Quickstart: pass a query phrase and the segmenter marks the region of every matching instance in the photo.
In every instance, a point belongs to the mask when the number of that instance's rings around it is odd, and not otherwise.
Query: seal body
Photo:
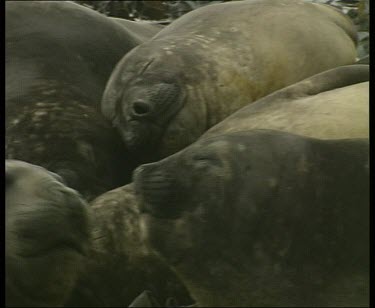
[[[157,251],[176,271],[189,290],[199,306],[207,307],[250,306],[292,307],[313,306],[367,306],[369,297],[369,177],[368,162],[369,146],[368,139],[353,139],[321,140],[273,130],[252,130],[224,134],[201,139],[183,150],[158,162],[139,166],[134,173],[135,190],[140,200],[145,237],[151,248]]]
[[[42,1],[18,2],[6,2],[6,157],[25,161],[42,166],[61,175],[70,187],[77,189],[89,199],[109,189],[125,183],[130,175],[125,166],[121,168],[126,153],[120,138],[107,120],[100,113],[100,100],[107,80],[113,68],[123,55],[141,42],[134,33],[109,18],[92,10],[70,2]]]
[[[44,307],[61,306],[69,295],[79,275],[79,269],[83,266],[84,257],[89,245],[89,231],[88,206],[77,192],[65,186],[61,181],[61,177],[38,166],[15,160],[6,160],[5,236],[6,290],[6,307]]]
[[[102,101],[102,109],[105,116],[118,128],[127,147],[139,155],[145,152],[149,153],[149,159],[155,159],[172,154],[194,141],[209,128],[240,108],[274,91],[325,70],[338,66],[354,63],[356,55],[355,30],[350,20],[334,8],[324,5],[291,0],[267,1],[237,1],[212,5],[200,8],[186,14],[167,26],[150,40],[137,47],[125,56],[116,67],[107,84]]]
[[[138,204],[131,184],[108,192],[95,199],[90,206],[84,201],[76,191],[67,187],[60,176],[41,167],[20,161],[6,159],[6,306],[48,307],[53,306],[76,307],[119,307],[128,306],[142,291],[147,290],[153,294],[158,302],[165,303],[172,298],[180,304],[191,304],[192,300],[186,288],[169,266],[155,255],[148,252],[141,240]]]
[[[135,298],[145,290],[149,291],[156,297],[156,301],[164,304],[168,299],[173,298],[181,305],[187,305],[193,303],[188,292],[182,283],[166,264],[154,254],[149,252],[142,242],[139,215],[138,201],[134,193],[133,184],[125,186],[106,192],[91,202],[90,211],[92,222],[92,245],[87,255],[84,268],[74,289],[65,303],[64,307],[128,307]]]
[[[275,92],[257,101],[242,108],[219,123],[206,132],[201,138],[205,138],[219,134],[255,129],[273,129],[321,139],[360,138],[369,138],[369,65],[351,65],[335,68],[311,77]]]

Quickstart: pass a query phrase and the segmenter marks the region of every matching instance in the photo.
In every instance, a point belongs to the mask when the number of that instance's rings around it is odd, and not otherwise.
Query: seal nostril
[[[147,115],[150,111],[151,109],[148,103],[138,101],[133,103],[133,111],[135,115],[142,116]]]

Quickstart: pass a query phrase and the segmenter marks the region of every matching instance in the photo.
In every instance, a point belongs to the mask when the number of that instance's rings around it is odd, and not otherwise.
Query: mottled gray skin
[[[93,244],[85,261],[85,268],[73,292],[65,304],[66,307],[127,307],[140,294],[146,290],[151,291],[159,303],[165,303],[167,299],[171,297],[175,298],[180,305],[187,305],[193,302],[186,289],[168,266],[145,248],[140,238],[141,234],[139,222],[139,215],[138,202],[135,197],[132,185],[127,185],[106,193],[95,199],[90,206],[93,227],[91,235]]]
[[[63,184],[61,177],[38,166],[15,160],[6,160],[5,232],[6,294],[6,306],[27,307],[45,307],[62,306],[74,285],[79,275],[79,269],[83,266],[84,257],[89,245],[89,237],[88,206],[76,192]]]
[[[126,183],[130,178],[131,160],[127,155],[120,137],[109,121],[102,116],[100,109],[100,100],[106,83],[113,68],[123,55],[141,42],[137,34],[142,32],[142,25],[133,25],[131,32],[109,18],[90,9],[71,2],[57,1],[8,1],[6,7],[6,157],[25,161],[42,166],[61,175],[70,187],[76,188],[88,200],[110,189]],[[140,31],[135,31],[138,26]]]
[[[126,55],[115,68],[107,84],[102,101],[102,113],[116,126],[129,150],[135,152],[139,156],[149,154],[144,159],[156,159],[172,154],[194,141],[208,129],[238,109],[274,91],[325,70],[335,67],[354,63],[356,55],[356,34],[354,26],[348,18],[335,9],[325,5],[292,0],[264,0],[260,1],[237,1],[206,6],[188,13],[167,26],[150,40],[140,45]]]
[[[201,138],[213,136],[224,133],[255,129],[274,129],[311,137],[323,139],[358,138],[369,138],[369,65],[351,65],[335,68],[313,76],[290,86],[275,92],[249,105],[242,108],[219,123],[206,132]]]
[[[134,173],[134,183],[143,214],[141,223],[145,238],[153,249],[172,266],[187,287],[198,306],[209,307],[229,306],[314,307],[340,306],[353,307],[369,305],[369,139],[320,140],[272,130],[253,130],[232,133],[201,139],[185,149],[158,162],[140,166]]]
[[[165,303],[167,299],[172,297],[182,304],[189,304],[193,302],[186,289],[165,263],[146,250],[140,238],[139,211],[132,187],[128,185],[108,192],[93,201],[90,208],[75,191],[65,186],[61,177],[43,168],[20,161],[6,160],[6,306],[49,307],[55,306],[76,307],[127,307],[143,290],[150,290],[159,303]]]

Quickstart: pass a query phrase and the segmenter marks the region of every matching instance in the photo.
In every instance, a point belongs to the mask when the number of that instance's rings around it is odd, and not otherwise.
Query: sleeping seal
[[[6,141],[6,157],[25,161],[42,166],[61,175],[70,187],[77,189],[88,199],[117,186],[122,185],[130,178],[130,163],[119,135],[111,125],[102,115],[100,109],[100,100],[107,80],[115,65],[123,55],[141,42],[137,36],[140,31],[135,31],[136,27],[144,27],[135,23],[130,30],[107,17],[75,3],[62,1],[8,1],[6,5]]]
[[[60,176],[41,167],[20,161],[6,159],[6,306],[49,307],[57,306],[72,307],[127,307],[143,290],[149,290],[156,297],[157,301],[163,303],[172,298],[183,304],[190,304],[192,301],[187,290],[166,264],[153,255],[148,253],[140,239],[139,212],[132,185],[128,185],[108,192],[95,199],[90,206],[73,190],[67,187]]]
[[[117,127],[128,149],[139,157],[143,155],[143,160],[152,160],[172,154],[194,141],[209,128],[243,106],[279,89],[322,71],[335,67],[354,63],[356,56],[356,34],[354,26],[349,19],[340,12],[330,6],[296,0],[235,1],[202,7],[186,14],[167,26],[150,40],[136,47],[119,62],[108,81],[102,100],[102,110],[104,115]]]
[[[356,138],[369,138],[369,65],[350,65],[332,69],[313,76],[290,86],[277,91],[257,101],[242,108],[219,123],[206,132],[201,138],[204,138],[224,133],[255,129],[274,129],[316,138],[325,139]]]
[[[5,228],[6,298],[6,307],[46,307],[61,306],[69,295],[79,275],[79,270],[83,265],[84,258],[89,246],[89,233],[88,206],[76,192],[63,184],[61,177],[38,166],[15,160],[6,160]]]
[[[129,184],[105,193],[93,200],[90,205],[91,218],[93,227],[91,232],[92,240],[92,245],[87,255],[85,267],[71,295],[65,303],[65,307],[127,307],[142,292],[148,289],[155,297],[156,301],[163,304],[169,299],[173,297],[180,305],[193,303],[186,288],[167,264],[148,251],[141,240],[141,232],[139,222],[139,214],[138,201],[134,193],[133,185]]]
[[[311,307],[344,306],[355,307],[369,305],[369,139],[320,140],[273,130],[253,130],[225,134],[199,140],[183,150],[158,162],[139,166],[133,176],[136,191],[143,211],[142,224],[146,241],[178,274],[199,306],[206,307],[232,306]]]

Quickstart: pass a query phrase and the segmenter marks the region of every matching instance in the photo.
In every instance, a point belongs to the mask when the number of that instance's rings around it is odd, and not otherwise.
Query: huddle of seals
[[[128,53],[118,64],[111,75],[102,99],[102,112],[118,129],[128,149],[145,160],[156,160],[174,153],[193,142],[209,128],[240,108],[274,91],[325,70],[335,67],[354,63],[356,55],[356,32],[350,20],[339,11],[329,6],[313,3],[307,3],[297,0],[261,0],[257,1],[237,1],[210,5],[187,13],[159,32],[150,40],[138,46]]]
[[[152,273],[147,272],[147,263],[134,268],[129,272],[125,258],[116,266],[117,272],[101,268],[102,263],[110,266],[121,259],[112,258],[110,249],[105,256],[90,248],[83,260],[66,249],[60,249],[61,241],[81,241],[82,246],[96,245],[95,238],[88,244],[89,234],[80,237],[76,231],[89,227],[82,223],[93,213],[81,214],[82,226],[70,216],[71,207],[82,201],[69,187],[77,189],[87,201],[110,189],[124,184],[131,174],[132,167],[118,134],[101,114],[99,104],[106,82],[114,66],[125,53],[160,30],[158,25],[126,21],[123,26],[117,21],[74,3],[50,1],[31,1],[27,2],[6,2],[6,157],[26,161],[33,164],[9,162],[16,169],[28,170],[28,176],[16,173],[17,182],[25,185],[6,186],[6,261],[7,265],[6,298],[7,306],[46,306],[79,305],[126,306],[141,292],[152,285]],[[152,289],[160,296],[160,303],[165,300],[163,296],[175,297],[174,290],[180,288],[187,293],[164,265],[159,265],[158,261],[151,262],[152,258],[144,258],[166,279]],[[73,196],[66,200],[60,194],[61,187],[55,190],[54,186],[66,186],[66,194]],[[49,171],[56,172],[64,183],[57,185]],[[135,277],[131,286],[126,285],[132,275]],[[53,190],[49,192],[47,181],[52,183]],[[173,286],[168,294],[168,284],[173,282]],[[108,277],[106,286],[103,281],[103,277]],[[78,276],[82,284],[76,282]],[[35,166],[45,167],[50,171]],[[87,285],[93,286],[91,291]]]
[[[335,122],[335,117],[323,117],[318,113],[300,125],[306,127],[300,131],[290,123],[274,121],[277,129],[307,135],[306,131],[331,139],[348,136],[366,114],[365,96],[360,96],[358,108],[346,103],[341,106],[336,102],[350,93],[361,94],[365,89],[354,84],[368,80],[363,66],[352,66],[352,70],[332,70],[305,80],[265,98],[262,105],[256,104],[264,117],[261,121],[249,112],[246,117],[251,118],[254,126],[246,128],[245,115],[231,133],[230,122],[240,118],[246,108],[221,123],[188,148],[157,163],[141,166],[134,174],[135,194],[132,184],[107,192],[92,202],[88,213],[84,211],[78,216],[82,222],[91,217],[90,236],[85,231],[78,242],[70,239],[81,227],[60,214],[61,223],[70,230],[47,241],[41,236],[51,228],[49,217],[64,203],[50,191],[40,195],[39,178],[45,178],[47,182],[62,181],[59,177],[30,165],[22,166],[26,170],[39,170],[35,176],[26,177],[28,186],[35,187],[29,191],[18,185],[7,191],[6,208],[22,208],[23,199],[31,201],[30,214],[26,218],[29,240],[34,241],[47,253],[55,243],[58,250],[51,250],[42,267],[25,256],[23,268],[8,267],[17,255],[13,247],[26,250],[28,243],[13,237],[22,229],[15,211],[7,211],[7,269],[9,277],[8,305],[40,305],[89,306],[125,306],[143,290],[151,290],[159,302],[165,302],[165,296],[177,297],[179,303],[190,304],[192,300],[179,279],[183,280],[198,305],[302,305],[306,303],[325,304],[367,304],[368,284],[367,232],[368,184],[368,141],[364,139],[342,140],[319,140],[282,132],[256,129],[267,116],[267,108],[272,108],[274,99],[288,107],[283,111],[275,106],[277,115],[287,118],[307,99],[315,106],[322,108],[322,100],[327,101],[325,112],[337,112],[337,116],[348,120],[348,113],[356,109],[360,112],[346,122],[341,136],[334,135],[341,128],[335,128],[332,134],[316,129]],[[155,112],[165,116],[162,126],[174,122],[186,105],[186,99],[176,115],[163,108],[163,100],[180,102],[179,89],[173,85],[160,84],[145,93],[158,108]],[[349,21],[327,6],[313,5],[338,22],[329,25],[340,30],[338,35],[344,43],[343,51],[336,47],[338,53],[343,52],[330,67],[345,64],[354,45]],[[85,248],[88,238],[92,238],[83,263],[80,255],[61,265],[64,272],[55,273],[60,242]],[[30,198],[29,194],[54,201],[40,211],[38,198]],[[37,271],[41,271],[37,281],[22,281],[30,272]],[[228,102],[240,95],[233,88],[226,92]],[[67,189],[73,201],[85,206],[81,197]],[[144,67],[147,82],[148,72],[159,61],[152,61]],[[98,163],[114,154],[108,151],[102,156],[94,155]],[[369,136],[366,121],[359,131],[359,135]],[[17,73],[17,66],[30,65],[22,61],[9,70]],[[145,106],[142,102],[133,106],[142,113]],[[215,84],[203,78],[204,89]],[[141,234],[155,251],[141,243]],[[51,279],[61,279],[58,291]],[[182,61],[184,70],[194,69]],[[89,155],[92,150],[85,148],[80,151]],[[29,298],[35,289],[38,299]],[[249,4],[262,5],[257,1],[245,1]],[[249,95],[248,103],[259,97]],[[179,278],[167,266],[172,265]],[[9,81],[18,80],[10,73]],[[72,263],[83,270],[78,273]],[[267,80],[270,87],[277,81]],[[71,251],[63,247],[63,255]],[[219,57],[219,48],[212,54]],[[168,31],[180,31],[173,26]],[[37,97],[32,91],[27,93],[32,97]],[[201,130],[189,143],[199,137]],[[194,44],[202,40],[198,35]],[[39,234],[38,224],[44,228]],[[167,69],[162,74],[176,71]],[[212,6],[216,15],[218,6]],[[216,64],[208,62],[213,70]],[[306,247],[315,253],[306,253]],[[335,286],[332,277],[338,278]],[[196,85],[201,75],[197,75]]]
[[[106,83],[113,68],[124,54],[142,42],[140,36],[149,38],[159,30],[158,26],[146,25],[133,22],[130,30],[101,14],[77,4],[70,2],[42,1],[12,1],[6,3],[6,149],[6,158],[16,159],[42,166],[61,175],[69,186],[81,192],[87,199],[91,199],[104,192],[123,184],[130,179],[131,163],[127,156],[120,138],[109,122],[100,113],[100,101]]]
[[[15,160],[6,160],[6,306],[17,307],[21,306],[44,307],[58,306],[71,307],[125,307],[144,290],[150,290],[158,302],[163,303],[169,298],[184,304],[192,303],[189,293],[169,267],[154,255],[149,253],[140,240],[139,222],[139,212],[131,184],[106,193],[93,201],[90,206],[80,197],[78,193],[64,184],[61,177],[41,167]]]
[[[164,260],[171,265],[187,287],[199,306],[305,306],[367,306],[369,295],[369,227],[368,223],[369,205],[369,102],[368,91],[369,65],[351,65],[328,70],[273,93],[241,109],[209,130],[196,142],[181,151],[158,162],[140,166],[134,172],[133,179],[143,215],[141,224],[145,239],[153,250],[157,251]]]

